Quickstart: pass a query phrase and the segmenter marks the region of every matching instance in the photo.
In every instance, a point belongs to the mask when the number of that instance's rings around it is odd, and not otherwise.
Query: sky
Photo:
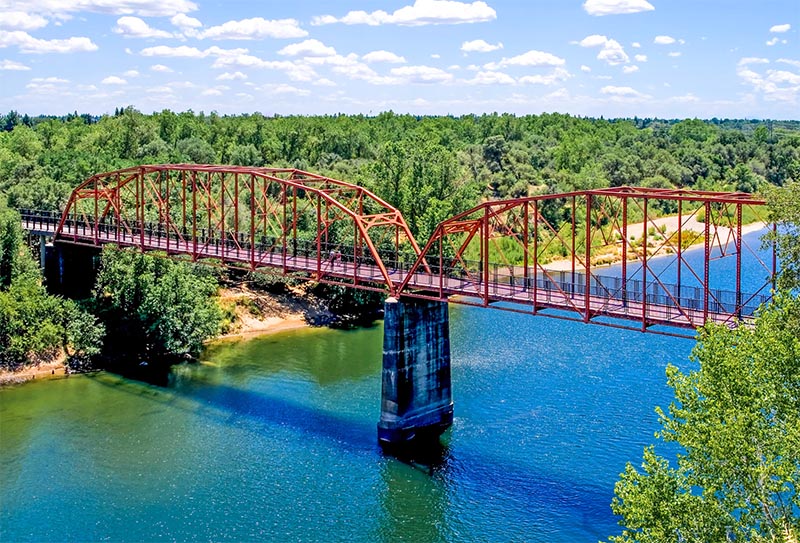
[[[261,112],[266,115],[361,113],[375,115],[383,111],[429,115],[456,115],[491,112],[522,114],[557,112],[586,116],[624,117],[800,119],[800,0],[285,0],[281,1],[207,0],[0,0],[0,112],[14,110],[26,114],[109,113],[128,104],[145,113],[166,110],[228,114]]]

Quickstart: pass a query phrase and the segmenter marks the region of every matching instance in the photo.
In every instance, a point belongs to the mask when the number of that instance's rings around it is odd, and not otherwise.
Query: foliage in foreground
[[[203,342],[219,333],[224,314],[214,299],[218,289],[217,279],[198,266],[157,256],[107,246],[103,248],[101,269],[96,282],[95,296],[98,312],[110,331],[106,347],[110,353],[136,354],[151,357],[196,355],[200,352]]]
[[[778,231],[770,235],[767,239],[776,241],[778,256],[781,262],[781,272],[778,278],[778,287],[783,290],[788,291],[800,289],[800,181],[788,182],[783,188],[770,188],[767,192],[767,199],[770,210],[770,217],[778,226]]]
[[[699,364],[699,369],[685,373],[671,365],[667,368],[668,383],[675,393],[675,400],[666,412],[658,409],[662,429],[656,436],[665,442],[677,443],[682,449],[674,466],[651,447],[646,449],[640,470],[629,463],[616,486],[612,508],[626,528],[621,535],[609,539],[613,542],[797,541],[800,531],[800,425],[800,298],[779,294],[772,304],[764,309],[753,327],[740,326],[734,330],[711,324],[702,329],[691,359]]]

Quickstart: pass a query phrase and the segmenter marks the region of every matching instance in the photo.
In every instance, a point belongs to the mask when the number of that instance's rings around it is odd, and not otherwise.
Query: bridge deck
[[[753,300],[745,314],[738,315],[725,310],[724,304],[695,299],[675,299],[668,294],[669,286],[661,285],[665,290],[659,295],[650,292],[613,290],[600,284],[590,285],[588,299],[582,273],[580,282],[558,280],[558,273],[541,269],[527,278],[509,276],[495,277],[487,283],[476,277],[457,277],[417,271],[413,274],[403,295],[474,305],[500,304],[502,309],[534,313],[543,310],[563,310],[573,314],[564,318],[586,322],[600,317],[639,321],[643,330],[655,324],[686,328],[697,328],[707,321],[732,325],[740,318],[749,319],[764,296],[744,297],[744,301]],[[149,250],[191,255],[199,259],[216,259],[228,264],[248,269],[273,268],[285,273],[300,272],[309,274],[313,280],[384,291],[385,280],[379,268],[365,258],[332,260],[325,257],[326,251],[314,251],[310,254],[293,254],[292,248],[276,247],[266,250],[256,247],[249,247],[232,240],[227,243],[194,241],[171,235],[99,229],[98,233],[84,228],[65,225],[58,241],[94,246],[112,243],[121,246],[137,246]],[[37,235],[54,235],[57,229],[55,220],[23,219],[23,228]],[[408,270],[399,265],[388,272],[393,283],[400,284],[407,278]]]

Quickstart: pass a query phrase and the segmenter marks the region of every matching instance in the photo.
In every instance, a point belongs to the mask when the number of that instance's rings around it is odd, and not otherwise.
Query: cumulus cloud
[[[363,55],[362,59],[366,62],[371,63],[375,62],[398,63],[405,63],[406,59],[403,57],[391,52],[384,50],[376,50]]]
[[[637,13],[655,10],[654,6],[646,0],[587,0],[583,5],[584,10],[590,15],[599,16]]]
[[[183,13],[178,13],[169,20],[173,25],[185,30],[188,29],[194,29],[199,28],[203,26],[201,22],[197,19],[186,15]]]
[[[581,71],[586,72],[591,72],[591,68],[590,67],[585,65],[581,65],[580,67]]]
[[[307,96],[311,94],[309,90],[305,89],[298,88],[287,84],[277,84],[275,85],[265,85],[263,89],[267,92],[274,95],[289,94],[300,96]]]
[[[23,11],[0,11],[0,28],[7,28],[23,30],[33,30],[45,27],[48,23],[46,19],[38,15],[30,14]]]
[[[797,68],[800,68],[800,60],[796,60],[783,58],[780,58],[776,60],[776,62],[781,63],[783,63],[791,65]]]
[[[318,40],[314,39],[309,39],[302,42],[289,45],[279,50],[277,54],[288,56],[296,56],[300,55],[311,56],[331,56],[336,55],[336,51],[333,47],[327,46]]]
[[[800,95],[800,74],[782,70],[768,69],[764,70],[762,66],[770,63],[767,59],[756,57],[745,57],[740,60],[737,66],[737,74],[743,83],[750,86],[767,101],[777,101],[796,104]],[[795,65],[791,61],[789,65]]]
[[[499,67],[516,66],[561,66],[565,64],[565,60],[550,53],[536,50],[531,50],[527,52],[510,58],[504,58],[500,61],[495,63],[488,63],[483,67],[489,70],[494,70]]]
[[[497,19],[496,11],[482,1],[477,1],[470,3],[448,0],[415,0],[413,5],[403,7],[391,13],[381,10],[371,12],[361,11],[351,11],[341,18],[330,15],[317,16],[312,19],[312,25],[321,25],[337,23],[351,24],[363,24],[374,26],[385,24],[393,24],[409,26],[418,26],[432,24],[456,24],[485,22]]]
[[[195,58],[205,58],[211,56],[215,57],[228,56],[236,56],[244,54],[249,50],[240,48],[227,50],[215,46],[202,50],[194,47],[186,46],[182,46],[174,47],[161,45],[143,49],[139,52],[142,56],[153,57]]]
[[[601,47],[597,58],[604,61],[608,64],[613,66],[615,65],[624,64],[629,62],[629,57],[620,43],[603,35],[598,35],[594,34],[586,37],[577,44],[583,47]]]
[[[31,68],[18,62],[10,60],[0,60],[0,70],[17,71],[27,71],[31,69]]]
[[[125,76],[128,77],[137,77],[141,74],[136,70],[128,70],[122,74]]]
[[[224,69],[236,66],[247,68],[255,68],[282,71],[291,79],[297,81],[312,81],[318,77],[312,66],[306,63],[284,60],[279,61],[265,60],[249,54],[241,53],[239,54],[228,54],[219,56],[212,65],[213,68],[222,68]]]
[[[117,24],[113,29],[114,32],[122,35],[127,38],[170,38],[174,36],[169,32],[152,28],[144,21],[138,17],[126,16],[118,19]]]
[[[523,84],[551,85],[565,80],[573,76],[565,69],[557,66],[550,74],[541,74],[529,75],[519,78],[518,83]]]
[[[152,65],[150,69],[153,71],[163,73],[172,73],[174,70],[162,64],[154,64],[156,65]]]
[[[101,81],[101,84],[112,85],[122,85],[127,83],[127,81],[126,80],[116,76],[108,76]]]
[[[474,78],[463,82],[470,85],[511,85],[516,83],[516,80],[512,77],[502,72],[494,71],[482,71],[475,74]]]
[[[216,80],[224,81],[225,80],[245,80],[249,77],[247,75],[239,71],[233,72],[227,72],[223,73],[216,77]]]
[[[641,54],[636,54],[634,57],[634,59],[638,62],[646,62],[648,58],[647,55]]]
[[[419,66],[407,66],[390,69],[391,75],[401,78],[410,83],[441,83],[449,81],[453,79],[453,75],[441,69],[428,66],[421,65]]]
[[[669,52],[668,55],[670,57],[679,57],[683,54],[681,52],[673,51],[674,52]]]
[[[300,27],[298,21],[294,19],[268,20],[259,17],[235,21],[230,21],[218,26],[211,27],[197,34],[197,38],[220,40],[252,40],[268,38],[275,38],[282,39],[306,37],[309,33]]]
[[[21,53],[41,54],[48,53],[63,53],[86,52],[96,51],[99,47],[88,38],[84,37],[72,37],[65,39],[60,39],[46,40],[34,38],[24,31],[0,31],[0,48],[10,46],[18,46]]]
[[[779,42],[781,40],[777,37],[773,37],[773,38],[769,40],[766,42],[764,43],[768,46],[773,46]]]
[[[187,13],[197,10],[197,5],[189,0],[50,0],[5,0],[4,4],[13,9],[18,9],[25,12],[59,17],[77,12],[90,12],[115,15],[135,15],[151,17],[168,17],[181,13]]]
[[[628,66],[624,66],[622,69],[623,73],[628,74],[633,73],[639,70],[639,67],[635,65],[630,65]]]
[[[647,95],[627,86],[605,86],[599,91],[603,94],[618,98],[633,99],[642,99],[649,98],[649,95]]]
[[[503,47],[503,43],[499,42],[496,44],[491,44],[482,39],[476,39],[478,40],[466,41],[462,43],[460,50],[464,52],[490,52],[504,48]]]
[[[654,38],[654,44],[665,45],[670,45],[676,43],[676,39],[670,36],[666,35],[659,35]]]
[[[791,24],[778,24],[780,25],[775,25],[770,28],[769,31],[773,33],[784,33],[790,30],[791,28]]]
[[[221,90],[213,88],[209,89],[207,89],[201,92],[201,95],[206,96],[220,96],[224,93]]]

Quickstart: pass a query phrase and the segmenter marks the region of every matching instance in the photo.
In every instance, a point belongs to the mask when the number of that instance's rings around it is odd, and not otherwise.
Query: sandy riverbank
[[[0,371],[0,386],[19,384],[34,380],[60,378],[69,377],[66,371],[66,367],[62,359],[51,362],[44,363],[37,365],[24,368],[18,371]]]
[[[653,227],[670,235],[679,229],[678,216],[669,216],[648,221],[647,226],[648,230]],[[717,245],[735,241],[735,233],[732,228],[717,225],[716,232],[712,231],[712,245]],[[612,253],[604,253],[602,263],[593,263],[592,268],[611,266],[622,261],[621,248]],[[683,220],[682,230],[685,232],[690,231],[697,234],[705,231],[705,224],[692,217]],[[556,271],[566,271],[572,269],[572,261],[568,259],[556,260],[541,266],[546,269]],[[628,239],[641,239],[645,228],[644,223],[628,224],[627,231]],[[673,254],[672,250],[665,245],[658,250],[654,250],[664,242],[661,238],[655,245],[649,244],[653,251],[648,250],[648,257],[652,257]],[[767,225],[761,221],[742,226],[742,235],[766,229]],[[704,247],[704,241],[684,248],[683,252]],[[637,260],[629,251],[628,256],[628,261]]]

